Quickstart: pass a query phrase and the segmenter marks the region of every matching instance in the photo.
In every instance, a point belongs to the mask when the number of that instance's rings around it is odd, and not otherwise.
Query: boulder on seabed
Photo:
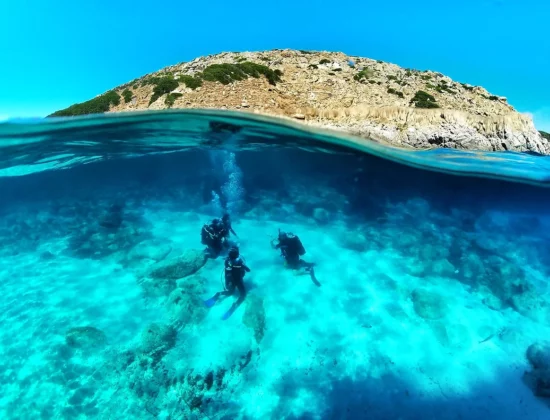
[[[141,338],[141,343],[140,350],[142,354],[149,356],[156,362],[160,360],[167,352],[175,346],[177,337],[177,331],[173,326],[161,324],[153,323],[142,331]]]
[[[355,251],[361,252],[366,250],[368,246],[368,241],[366,237],[363,233],[355,231],[348,231],[341,235],[339,235],[340,243],[342,247]]]
[[[313,217],[318,223],[325,224],[329,222],[330,220],[330,212],[323,208],[318,207],[313,210]]]
[[[84,326],[82,327],[75,327],[68,330],[65,335],[66,344],[71,348],[88,349],[103,347],[107,342],[106,335],[100,330],[91,326]]]
[[[175,280],[194,274],[205,265],[207,258],[205,253],[201,250],[189,249],[179,256],[167,259],[164,260],[152,266],[148,276],[154,279],[158,279],[158,278]]]
[[[533,369],[531,372],[527,373],[528,377],[532,380],[532,385],[535,396],[549,398],[550,396],[550,342],[545,342],[543,343],[535,343],[529,346],[526,352],[526,356]]]
[[[193,291],[177,288],[170,295],[167,300],[166,305],[171,321],[176,327],[183,327],[189,324],[198,324],[207,316],[207,309],[199,295],[193,293]]]
[[[264,336],[265,330],[265,310],[263,300],[262,298],[256,295],[252,294],[247,297],[246,302],[246,307],[245,312],[243,316],[243,323],[254,331],[254,338],[259,345]]]
[[[436,293],[421,289],[414,289],[411,295],[415,312],[421,317],[428,320],[436,320],[445,316],[447,308],[447,306],[442,296]]]
[[[149,239],[141,242],[137,244],[132,248],[128,254],[128,259],[132,260],[139,259],[146,259],[158,262],[165,259],[169,255],[172,250],[172,246],[166,241],[158,239]]]

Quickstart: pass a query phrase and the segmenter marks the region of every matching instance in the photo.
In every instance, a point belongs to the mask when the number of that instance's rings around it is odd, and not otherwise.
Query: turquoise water
[[[23,419],[80,418],[207,419],[547,419],[550,415],[548,404],[540,395],[542,386],[526,354],[529,347],[550,337],[550,296],[547,289],[550,270],[550,159],[545,157],[510,153],[485,154],[448,150],[406,151],[327,132],[261,117],[225,112],[178,111],[0,124],[0,317],[0,417]],[[236,241],[251,270],[243,279],[248,296],[227,321],[221,319],[239,293],[208,308],[203,302],[221,289],[225,255],[206,260],[200,234],[202,226],[230,210]],[[290,269],[270,243],[280,229],[298,234],[307,251],[303,259],[314,264],[318,287],[304,271]]]

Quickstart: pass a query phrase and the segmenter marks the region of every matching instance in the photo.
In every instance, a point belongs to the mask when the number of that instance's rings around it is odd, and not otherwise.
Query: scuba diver
[[[315,277],[314,268],[315,263],[309,263],[299,258],[304,255],[306,251],[299,237],[289,232],[283,232],[279,229],[278,237],[276,239],[272,239],[271,244],[274,249],[280,249],[281,255],[285,260],[285,265],[292,269],[298,270],[303,269],[310,274],[311,279],[316,286],[322,286]]]
[[[229,240],[230,233],[237,236],[231,225],[230,215],[224,214],[222,218],[216,218],[209,224],[204,225],[201,230],[201,243],[207,246],[207,252],[211,258],[217,258],[225,248],[227,248],[232,245]]]
[[[245,264],[244,260],[240,255],[238,247],[232,247],[229,252],[224,264],[224,272],[225,278],[224,291],[216,293],[213,297],[205,301],[205,304],[208,308],[214,306],[220,298],[224,298],[233,294],[236,288],[239,290],[240,297],[233,303],[230,309],[226,312],[222,318],[224,320],[228,319],[244,300],[246,296],[246,292],[243,281],[245,273],[251,271],[249,267]]]

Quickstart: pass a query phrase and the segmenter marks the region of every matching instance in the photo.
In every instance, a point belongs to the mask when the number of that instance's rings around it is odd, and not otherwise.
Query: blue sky
[[[70,0],[5,0],[0,3],[0,116],[42,116],[71,104],[83,101],[129,80],[171,64],[222,51],[250,51],[277,48],[288,48],[338,51],[388,61],[407,67],[440,71],[458,81],[486,87],[491,93],[505,96],[518,111],[532,113],[538,128],[550,131],[550,43],[549,38],[550,0],[466,0],[451,2],[428,0],[359,1],[343,0],[336,2],[306,1],[194,1],[94,0],[85,2]]]

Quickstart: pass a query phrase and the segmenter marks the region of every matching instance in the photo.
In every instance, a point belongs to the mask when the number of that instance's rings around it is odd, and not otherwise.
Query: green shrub
[[[340,72],[343,70],[340,68],[336,68],[332,70],[335,72]]]
[[[331,63],[331,61],[327,59],[321,59],[319,63],[320,65],[327,64]]]
[[[487,97],[487,99],[495,101],[498,101],[499,99],[499,97],[494,95],[491,95]]]
[[[246,58],[242,57],[237,57],[235,60],[238,62],[242,62],[246,61]]]
[[[106,93],[88,101],[73,105],[65,109],[57,111],[50,115],[51,117],[72,116],[101,113],[109,111],[111,105],[116,106],[120,104],[120,95],[113,91],[110,91]]]
[[[201,76],[204,80],[211,81],[217,81],[226,85],[235,81],[239,81],[247,79],[250,76],[257,78],[261,75],[265,76],[270,84],[274,85],[282,80],[280,78],[282,72],[278,70],[273,70],[266,66],[250,62],[242,62],[244,63],[232,64],[214,64],[209,66],[202,72]]]
[[[367,80],[374,75],[372,70],[368,68],[364,68],[355,75],[354,78],[357,81],[362,82],[364,79],[365,81]]]
[[[191,76],[189,75],[182,75],[179,77],[179,81],[185,84],[186,87],[194,90],[195,89],[202,86],[202,81],[200,78]]]
[[[410,76],[412,75],[412,71],[408,69],[407,69],[405,74],[406,76]]]
[[[415,105],[415,107],[420,108],[437,108],[440,106],[436,102],[433,96],[423,91],[417,91],[414,96],[411,100],[410,103]]]
[[[397,77],[393,75],[391,75],[387,76],[387,78],[388,80],[392,80],[397,81],[398,79]]]
[[[169,93],[175,89],[179,86],[179,82],[174,79],[172,75],[168,75],[160,78],[155,78],[155,86],[153,90],[153,94],[149,101],[149,105],[156,101],[159,97],[165,94]]]
[[[132,92],[128,89],[125,89],[122,93],[122,95],[124,99],[125,103],[127,103],[131,101],[133,96]]]
[[[332,76],[335,76],[335,73],[331,72],[327,73]]]
[[[461,86],[465,89],[469,91],[473,91],[474,87],[475,86],[468,86],[467,84],[463,83],[461,83]]]
[[[377,60],[377,64],[378,63],[380,64],[384,62],[381,60]]]
[[[310,54],[314,53],[312,51],[304,50],[298,50],[303,54]]]
[[[307,67],[313,69],[318,69],[318,66],[315,64],[311,64]]]
[[[421,79],[426,80],[431,80],[431,75],[421,75]]]
[[[549,141],[550,141],[550,133],[545,132],[543,131],[539,131],[539,132],[543,138],[544,138]]]
[[[260,57],[260,60],[268,62],[269,61],[271,60],[267,57],[262,57],[264,56]]]
[[[137,83],[133,85],[133,88],[134,90],[138,88],[139,86]]]
[[[165,104],[169,107],[173,106],[174,103],[176,99],[184,95],[180,94],[182,93],[173,92],[175,93],[170,93],[166,96],[165,100]]]
[[[388,88],[387,92],[395,95],[401,98],[405,98],[404,97],[403,93],[392,88]]]

